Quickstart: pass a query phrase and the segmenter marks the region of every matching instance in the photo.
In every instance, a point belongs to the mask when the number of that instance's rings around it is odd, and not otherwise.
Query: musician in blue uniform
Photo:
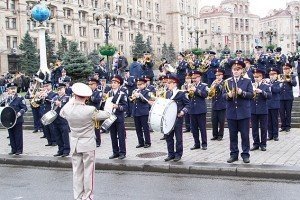
[[[190,148],[192,150],[201,148],[199,137],[199,129],[201,133],[202,149],[205,150],[207,149],[207,142],[206,121],[206,115],[207,111],[206,98],[208,94],[207,84],[201,82],[201,77],[202,73],[198,71],[192,71],[191,74],[193,85],[194,86],[189,89],[189,94],[188,96],[190,101],[189,104],[190,107],[189,112],[191,120],[191,127],[194,140],[194,146]]]
[[[14,83],[8,83],[7,86],[8,97],[5,103],[7,105],[11,107],[15,110],[17,119],[16,123],[12,128],[8,129],[9,137],[10,141],[11,151],[8,155],[19,155],[23,153],[23,126],[24,120],[23,118],[24,114],[27,110],[25,99],[17,94],[17,85]]]
[[[212,100],[212,114],[211,118],[212,124],[212,128],[213,128],[212,132],[213,138],[212,136],[211,140],[216,140],[220,141],[223,139],[224,133],[225,120],[226,108],[226,101],[223,94],[224,93],[223,88],[224,82],[223,78],[225,71],[221,69],[217,69],[215,73],[216,77],[216,79],[212,84],[209,91],[208,95]]]
[[[272,98],[268,100],[267,99],[268,111],[268,140],[272,140],[277,141],[279,140],[278,135],[279,137],[279,125],[278,120],[280,105],[280,94],[281,90],[280,83],[278,80],[278,76],[280,73],[279,69],[275,68],[270,68],[269,72],[270,82],[270,86],[272,94]]]
[[[226,101],[226,115],[228,124],[230,141],[230,157],[227,161],[229,164],[238,160],[239,153],[238,142],[238,132],[241,132],[242,148],[243,152],[240,154],[245,164],[250,162],[249,156],[250,158],[249,149],[250,151],[249,132],[249,124],[251,116],[251,112],[250,103],[253,96],[253,89],[252,85],[251,80],[242,77],[243,69],[245,66],[244,62],[239,60],[235,60],[232,64],[232,71],[233,77],[225,81],[224,85]]]
[[[164,161],[168,161],[172,160],[176,162],[180,160],[183,154],[183,143],[182,134],[183,119],[184,115],[188,112],[189,108],[189,101],[185,94],[185,92],[179,90],[178,88],[179,80],[176,75],[169,74],[171,75],[167,75],[168,83],[168,89],[166,96],[167,99],[171,99],[175,101],[177,105],[177,117],[174,128],[167,136],[166,134],[166,139],[168,151],[168,157],[164,159],[166,160]],[[176,143],[176,149],[174,152],[174,137],[175,135]]]
[[[280,103],[280,110],[281,128],[280,132],[284,131],[289,132],[291,128],[291,115],[294,97],[293,94],[293,88],[298,84],[294,75],[292,75],[292,65],[288,63],[285,63],[283,67],[283,76],[281,82],[281,87],[280,98],[281,96]]]
[[[52,91],[51,81],[47,81],[47,80],[43,82],[43,93],[42,91],[41,96],[43,107],[42,105],[43,110],[43,114],[44,114],[50,111],[54,105],[52,100],[58,94]],[[48,142],[49,143],[44,146],[56,146],[55,135],[53,127],[53,126],[52,122],[51,124],[43,126],[43,131],[46,138]]]
[[[127,69],[126,71],[125,69],[124,85],[128,90],[128,96],[129,98],[132,94],[132,93],[136,88],[135,77],[130,75],[129,69]],[[127,117],[131,117],[132,113],[131,114],[133,107],[133,103],[130,101],[128,101],[128,110],[126,116]]]
[[[275,63],[275,59],[273,55],[273,50],[269,48],[268,48],[266,52],[267,52],[267,56],[266,67],[266,71],[269,72],[271,68],[273,68]],[[266,74],[266,78],[269,78],[268,73]]]
[[[251,118],[252,130],[253,142],[254,140],[253,147],[249,150],[252,151],[257,150],[261,147],[261,151],[266,151],[267,133],[267,128],[266,124],[268,123],[268,113],[267,100],[271,98],[272,94],[269,88],[270,86],[267,84],[263,83],[263,79],[265,72],[262,70],[258,69],[254,69],[253,71],[254,75],[255,83],[253,83],[253,88],[254,96],[252,101],[251,102]],[[259,128],[260,130],[260,135],[259,132]]]
[[[193,70],[199,70],[200,65],[201,67],[201,63],[200,58],[199,60],[195,54],[192,54],[192,61],[193,62],[189,63],[189,71],[187,72],[191,72]]]
[[[242,56],[243,51],[241,50],[236,50],[236,58],[233,60],[244,61],[244,58]]]
[[[215,57],[216,53],[214,51],[211,51],[209,52],[210,56],[209,61],[210,59],[209,63],[208,61],[209,67],[206,73],[207,75],[207,83],[209,87],[210,87],[210,86],[215,79],[216,77],[215,78],[215,73],[214,73],[217,68],[219,68],[220,60]]]
[[[282,49],[281,47],[277,47],[275,50],[275,54],[274,58],[275,60],[274,67],[275,67],[281,71],[282,72],[284,64],[288,61],[285,55],[281,53]]]
[[[179,53],[178,56],[178,65],[176,69],[177,69],[177,76],[179,80],[179,83],[178,87],[181,88],[181,87],[184,83],[185,81],[185,77],[189,67],[189,65],[184,59],[185,55],[183,53]]]
[[[93,106],[98,110],[100,110],[100,106],[102,99],[103,92],[98,89],[98,85],[99,81],[97,79],[93,78],[89,78],[88,80],[88,84],[90,88],[91,88],[93,93],[92,94],[89,98],[87,102],[87,105]],[[101,140],[100,127],[95,127],[96,144],[98,148],[101,144]]]
[[[247,78],[251,80],[251,82],[255,82],[253,74],[253,69],[251,65],[252,64],[252,60],[249,58],[248,58],[244,59],[244,61],[245,65],[243,77],[246,78]]]
[[[73,94],[72,89],[72,85],[71,78],[69,77],[67,77],[65,78],[63,83],[66,84],[65,91],[66,95],[70,97],[72,97],[72,92]]]
[[[149,76],[143,75],[141,78],[145,79],[147,81],[146,86],[146,87],[151,93],[155,94],[156,92],[156,87],[155,89],[154,85],[151,84],[151,78]]]
[[[146,80],[142,78],[137,78],[136,81],[137,88],[133,93],[130,99],[133,103],[133,107],[132,114],[133,115],[135,124],[137,137],[138,139],[138,144],[135,148],[142,148],[140,147],[149,148],[151,145],[150,133],[149,128],[148,121],[150,106],[148,102],[150,98],[150,94],[148,89],[146,89]]]
[[[262,47],[262,46],[257,45],[259,46],[255,46],[256,52],[255,51],[254,63],[254,67],[263,71],[266,73],[266,69],[267,57],[263,54]]]
[[[189,88],[190,85],[191,87],[192,83],[192,76],[191,78],[190,73],[186,75],[185,82],[181,89],[184,91],[188,92]],[[185,131],[183,132],[190,132],[191,130],[191,121],[189,113],[190,112],[186,113],[184,118],[185,126]]]
[[[53,100],[56,108],[55,111],[57,113],[57,117],[53,122],[53,127],[55,134],[56,138],[56,142],[58,146],[58,152],[53,156],[60,156],[65,157],[69,155],[70,151],[69,131],[70,129],[67,120],[63,118],[59,115],[61,108],[69,101],[69,97],[65,94],[65,89],[66,85],[63,83],[59,83],[57,89],[58,96],[56,96]]]
[[[144,63],[142,65],[142,75],[145,75],[149,77],[152,83],[154,76],[153,68],[154,64],[152,60],[151,61],[151,56],[150,52],[145,52],[144,55]]]
[[[111,91],[107,94],[109,94],[109,97],[114,97],[112,98],[113,108],[113,112],[117,118],[115,122],[111,125],[110,130],[111,139],[112,143],[113,155],[108,158],[111,159],[118,158],[123,160],[126,156],[126,149],[125,134],[126,136],[125,129],[125,119],[124,114],[126,111],[128,107],[127,99],[126,94],[120,90],[121,85],[123,85],[123,79],[121,76],[117,75],[113,75],[112,79],[111,80]]]
[[[224,50],[223,53],[224,57],[222,61],[220,63],[220,67],[223,71],[224,69],[224,79],[227,79],[231,77],[231,65],[232,59],[230,57],[230,50]]]

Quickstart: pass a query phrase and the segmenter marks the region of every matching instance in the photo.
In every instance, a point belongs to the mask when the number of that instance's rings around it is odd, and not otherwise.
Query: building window
[[[142,11],[138,11],[138,18],[141,19],[142,19]]]
[[[87,43],[85,42],[80,42],[80,50],[82,51],[86,51],[87,47]]]
[[[206,40],[203,42],[206,44],[208,44],[208,41]]]
[[[79,27],[80,36],[82,37],[86,37],[86,27]]]
[[[287,44],[287,48],[290,48],[290,44]]]
[[[123,45],[119,45],[119,51],[124,52],[124,46]]]
[[[141,6],[142,4],[141,0],[138,0],[137,2],[138,6]]]
[[[51,30],[50,28],[51,32],[51,33],[55,33],[55,23],[51,23]]]
[[[155,3],[155,11],[158,12],[159,12],[159,4],[157,3]]]
[[[98,50],[100,48],[100,44],[98,43],[94,43],[94,50]]]
[[[65,8],[64,11],[64,17],[68,19],[69,19],[73,16],[71,16],[72,14],[72,10],[70,9]]]
[[[110,3],[106,2],[104,2],[104,8],[110,10]]]
[[[146,3],[147,10],[148,8],[150,11],[151,7],[151,3],[152,2],[148,1]]]
[[[85,12],[80,11],[78,12],[79,16],[79,20],[82,21],[86,21],[87,17],[87,13]]]
[[[9,9],[14,10],[16,9],[16,2],[17,1],[13,0],[8,1],[10,2],[9,7]]]
[[[207,19],[204,19],[204,24],[207,24]]]
[[[10,29],[10,19],[8,18],[7,17],[5,22],[6,24],[6,29]]]
[[[118,32],[118,39],[119,41],[123,41],[123,32]]]
[[[71,33],[71,27],[72,29],[71,25],[64,25],[64,34],[69,35],[71,35],[72,31]]]
[[[8,36],[6,37],[7,41],[7,49],[10,49],[11,47],[10,36]]]
[[[161,38],[159,37],[157,37],[157,44],[160,45],[161,43]]]
[[[6,29],[17,29],[17,22],[16,18],[6,18],[5,22],[6,26]]]
[[[100,34],[100,30],[98,29],[94,29],[94,38],[99,38]]]
[[[18,46],[18,38],[16,37],[12,37],[12,46],[13,48],[17,48]]]
[[[129,41],[134,41],[134,34],[130,33],[129,36]]]

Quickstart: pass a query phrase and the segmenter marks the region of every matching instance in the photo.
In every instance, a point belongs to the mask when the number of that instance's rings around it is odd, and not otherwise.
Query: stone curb
[[[172,162],[155,161],[133,160],[122,160],[96,159],[96,170],[104,170],[127,171],[154,172],[165,173],[188,174],[206,175],[221,176],[242,177],[265,178],[279,179],[300,180],[300,167],[294,167],[270,165],[255,165],[233,164],[211,163],[189,162],[180,162],[176,163]],[[71,168],[72,166],[70,157],[62,158],[39,156],[12,156],[0,154],[0,164],[9,165],[32,166],[41,167],[64,168]]]

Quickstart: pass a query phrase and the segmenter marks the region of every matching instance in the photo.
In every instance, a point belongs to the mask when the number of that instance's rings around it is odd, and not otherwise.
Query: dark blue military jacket
[[[52,101],[58,94],[52,91],[50,91],[46,97],[43,102],[44,106],[44,113],[45,113],[51,110],[53,101]]]
[[[297,82],[295,76],[292,75],[291,77],[291,81],[289,82],[282,82],[281,86],[281,90],[280,95],[281,99],[279,100],[292,100],[294,99],[293,92],[293,86],[294,88],[297,84]]]
[[[223,87],[224,81],[221,82],[221,83],[216,86],[216,90],[215,95],[216,96],[212,97],[212,110],[222,110],[226,109],[226,100],[224,96],[224,92]]]
[[[215,78],[215,71],[218,67],[219,69],[220,60],[216,58],[212,58],[214,59],[212,60],[210,65],[207,71],[207,78]]]
[[[182,82],[183,79],[183,83],[184,82],[186,74],[188,70],[189,65],[188,64],[185,60],[181,60],[183,61],[180,61],[178,66],[177,67],[177,75],[178,79]]]
[[[100,109],[100,105],[102,98],[102,93],[103,95],[102,91],[101,91],[97,89],[96,89],[94,90],[93,91],[92,96],[90,98],[88,102],[88,105],[94,106],[95,108],[99,110]]]
[[[201,83],[196,86],[196,90],[193,96],[190,96],[189,94],[190,104],[189,102],[190,108],[189,114],[198,114],[207,113],[207,109],[206,100],[205,100],[208,95],[208,91],[207,84],[203,83]]]
[[[251,114],[268,114],[268,112],[267,99],[271,99],[272,95],[272,94],[269,88],[270,86],[262,83],[258,88],[262,90],[262,93],[256,95],[251,102]]]
[[[61,109],[69,100],[69,96],[65,95],[61,96],[62,97],[58,96],[57,96],[52,100],[54,101],[59,100],[57,101],[61,101],[61,106],[59,107],[55,106],[56,108],[55,110],[58,115],[54,122],[54,123],[59,124],[68,124],[67,120],[66,119],[61,117],[59,114]]]
[[[16,93],[13,97],[9,97],[7,100],[7,105],[11,107],[15,110],[16,114],[19,113],[21,114],[21,116],[17,118],[16,124],[17,123],[23,123],[24,121],[23,116],[24,114],[27,110],[27,108],[25,100],[22,96],[20,96],[17,94]]]
[[[240,78],[236,85],[233,79],[234,78],[230,78],[226,80],[225,81],[224,89],[225,91],[224,95],[226,98],[226,115],[227,119],[238,120],[249,118],[251,117],[251,107],[250,103],[252,98],[253,98],[253,90],[252,83],[250,79],[242,78]],[[228,87],[231,92],[233,88],[236,88],[236,86],[242,90],[242,94],[240,95],[235,95],[231,98],[228,97],[227,92],[226,86],[226,81],[228,81]]]
[[[138,92],[143,96],[141,96],[134,101],[133,109],[132,114],[134,117],[143,116],[149,115],[150,106],[147,101],[148,100],[150,99],[149,92],[151,92],[147,89],[144,89]]]
[[[112,89],[109,93],[109,97],[111,97],[113,96],[112,102],[115,104],[116,104],[119,96],[121,95],[120,99],[118,103],[118,107],[115,111],[114,114],[115,114],[117,118],[116,122],[124,122],[125,120],[125,114],[123,114],[127,111],[128,105],[127,98],[126,94],[119,89],[114,96]]]
[[[275,82],[270,82],[270,87],[272,94],[272,98],[267,100],[268,109],[279,109],[280,107],[280,90],[281,92],[280,82],[278,81],[273,81]]]

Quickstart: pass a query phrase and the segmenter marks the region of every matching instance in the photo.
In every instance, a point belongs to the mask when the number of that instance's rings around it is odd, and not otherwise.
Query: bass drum
[[[168,99],[158,98],[154,103],[151,108],[149,115],[149,119],[148,123],[152,130],[165,134],[168,134],[173,130],[177,116],[177,105],[175,101]]]
[[[44,126],[51,124],[57,117],[57,114],[55,110],[51,110],[49,111],[42,116],[41,121]]]
[[[9,129],[13,127],[16,123],[17,119],[16,113],[14,109],[11,107],[8,106],[4,107],[0,107],[0,115],[1,123],[5,128]]]

